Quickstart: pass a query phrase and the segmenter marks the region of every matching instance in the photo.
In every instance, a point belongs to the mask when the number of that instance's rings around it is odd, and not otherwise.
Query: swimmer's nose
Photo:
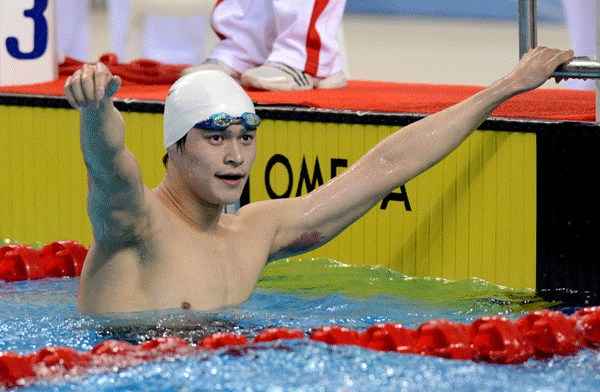
[[[241,149],[236,141],[230,141],[227,145],[224,155],[224,159],[225,163],[230,165],[237,166],[241,165],[244,160]]]

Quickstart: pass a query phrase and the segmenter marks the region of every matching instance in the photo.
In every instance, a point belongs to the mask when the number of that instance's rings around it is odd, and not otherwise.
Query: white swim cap
[[[244,89],[230,76],[220,71],[212,70],[204,70],[185,75],[177,80],[170,88],[165,104],[164,113],[164,145],[166,149],[183,137],[196,124],[207,119],[212,115],[218,113],[226,113],[232,116],[238,117],[247,112],[255,113],[254,105]]]

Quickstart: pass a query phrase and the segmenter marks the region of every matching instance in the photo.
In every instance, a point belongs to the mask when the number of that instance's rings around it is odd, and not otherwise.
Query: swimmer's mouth
[[[243,174],[217,174],[216,177],[223,180],[230,181],[236,181],[241,179],[245,177],[244,176]]]

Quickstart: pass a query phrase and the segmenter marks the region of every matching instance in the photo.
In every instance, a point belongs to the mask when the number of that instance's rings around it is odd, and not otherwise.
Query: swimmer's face
[[[183,178],[183,180],[195,195],[207,203],[225,205],[235,203],[240,197],[249,175],[250,170],[256,156],[256,130],[247,129],[238,122],[233,124],[224,130],[209,130],[197,128],[192,128],[187,135],[185,146],[182,150],[178,150],[173,146],[169,148],[169,166],[176,165]]]

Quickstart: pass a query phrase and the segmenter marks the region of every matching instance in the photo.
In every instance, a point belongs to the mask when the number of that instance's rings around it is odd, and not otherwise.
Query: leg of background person
[[[212,14],[212,27],[221,39],[210,54],[208,59],[219,60],[240,73],[260,65],[266,60],[271,51],[273,42],[276,38],[276,29],[273,15],[272,0],[223,0],[218,2]]]
[[[312,0],[297,2],[286,0],[273,0],[278,35],[267,61],[280,62],[318,78],[325,78],[342,70],[342,64],[339,55],[339,48],[336,38],[336,34],[342,19],[346,0]]]
[[[95,61],[98,59],[90,59],[89,47],[89,2],[78,0],[56,0],[57,20],[57,49],[60,54],[82,61]]]
[[[259,89],[277,91],[341,88],[347,86],[347,81],[339,54],[339,49],[336,35],[344,12],[345,0],[304,0],[300,2],[295,2],[288,0],[273,0],[277,36],[267,60],[263,65],[249,70],[242,74],[240,78],[241,83]]]
[[[566,20],[572,46],[575,56],[596,56],[596,23],[595,0],[563,0],[563,5],[565,12]],[[575,79],[571,79],[566,82],[567,88],[585,90],[595,90],[596,88],[594,79],[583,80]]]

